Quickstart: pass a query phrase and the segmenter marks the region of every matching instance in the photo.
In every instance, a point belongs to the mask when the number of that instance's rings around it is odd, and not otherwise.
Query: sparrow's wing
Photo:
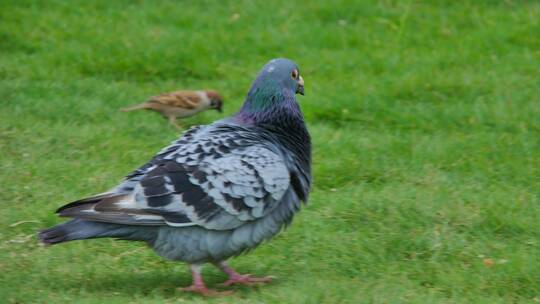
[[[201,97],[196,92],[188,91],[179,91],[160,95],[151,98],[148,102],[153,102],[158,103],[169,106],[187,109],[193,109],[198,107],[201,101]]]

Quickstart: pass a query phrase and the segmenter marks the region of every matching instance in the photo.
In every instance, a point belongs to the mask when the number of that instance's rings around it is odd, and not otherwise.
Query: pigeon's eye
[[[298,70],[294,69],[292,72],[291,77],[294,79],[298,79]]]

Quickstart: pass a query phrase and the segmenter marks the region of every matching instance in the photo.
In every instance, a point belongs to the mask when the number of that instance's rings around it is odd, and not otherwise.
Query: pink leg
[[[228,266],[225,262],[221,262],[215,266],[217,266],[225,273],[229,276],[229,279],[220,285],[227,286],[238,284],[243,285],[250,286],[267,283],[271,282],[274,277],[270,276],[264,277],[255,277],[249,274],[242,275],[235,271],[232,267]]]
[[[201,273],[201,265],[194,264],[190,264],[190,269],[192,273],[193,280],[193,284],[188,287],[180,288],[180,290],[185,291],[192,292],[200,294],[204,296],[217,296],[228,295],[232,293],[232,291],[218,291],[211,289],[207,288],[203,280]]]

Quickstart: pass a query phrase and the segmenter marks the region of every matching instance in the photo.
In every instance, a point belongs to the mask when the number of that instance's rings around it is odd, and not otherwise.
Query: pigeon
[[[216,295],[228,292],[209,289],[201,277],[201,266],[208,262],[222,270],[229,277],[222,285],[228,286],[235,284],[253,285],[271,281],[272,277],[256,277],[239,273],[226,263],[228,259],[250,250],[274,236],[290,223],[303,204],[307,203],[312,182],[311,169],[311,139],[295,94],[304,94],[304,81],[295,62],[280,58],[269,61],[262,69],[254,81],[240,110],[232,116],[207,125],[191,127],[178,139],[163,149],[148,162],[131,173],[118,185],[109,191],[64,205],[56,211],[59,216],[73,219],[40,232],[38,236],[42,243],[49,245],[70,241],[106,237],[118,239],[145,242],[159,255],[167,259],[182,261],[189,265],[193,280],[192,286],[181,289],[205,295]]]
[[[179,130],[180,126],[176,122],[176,118],[183,118],[191,116],[208,109],[215,109],[221,113],[223,100],[219,93],[211,90],[201,91],[191,91],[185,90],[166,93],[151,97],[146,102],[121,109],[124,112],[143,109],[155,111],[161,114],[175,127]]]

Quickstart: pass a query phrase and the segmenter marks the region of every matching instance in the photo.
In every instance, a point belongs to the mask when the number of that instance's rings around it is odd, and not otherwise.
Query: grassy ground
[[[277,275],[276,283],[258,289],[238,288],[233,297],[209,300],[214,303],[540,303],[540,1],[489,1],[248,1],[31,1],[3,0],[0,12],[0,101],[0,299],[8,303],[46,302],[51,303],[200,303],[208,300],[174,290],[191,282],[185,265],[163,260],[142,245],[104,240],[77,242],[49,248],[39,247],[34,235],[39,229],[62,221],[52,212],[63,203],[108,189],[178,135],[160,116],[145,112],[121,113],[117,109],[159,92],[182,88],[216,88],[226,96],[225,112],[230,115],[238,109],[257,70],[272,57],[290,57],[299,64],[306,83],[306,96],[299,98],[314,140],[315,185],[309,206],[296,217],[292,226],[271,242],[231,262],[243,272]],[[211,286],[225,279],[223,275],[209,266],[203,271]],[[209,112],[188,120],[185,124],[207,123],[221,116]]]

